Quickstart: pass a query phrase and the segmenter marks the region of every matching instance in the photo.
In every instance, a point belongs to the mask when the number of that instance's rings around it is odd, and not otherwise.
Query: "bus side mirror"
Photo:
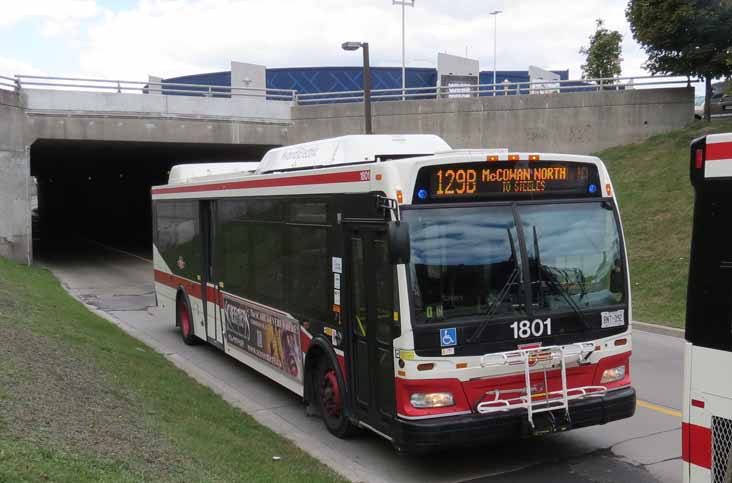
[[[619,270],[612,270],[610,274],[610,288],[609,286],[610,291],[615,293],[623,291],[625,281],[625,277],[624,273]]]
[[[388,223],[388,230],[389,252],[390,261],[393,265],[410,263],[411,248],[408,222],[392,221]]]

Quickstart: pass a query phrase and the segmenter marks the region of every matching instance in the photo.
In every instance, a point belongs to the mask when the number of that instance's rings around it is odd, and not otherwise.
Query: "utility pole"
[[[494,16],[494,58],[493,81],[493,96],[497,95],[496,94],[496,86],[497,78],[496,80],[497,68],[497,15],[503,12],[499,10],[494,10],[488,14]]]
[[[406,100],[406,95],[405,91],[406,87],[406,71],[405,48],[405,7],[407,6],[414,7],[415,0],[392,0],[392,5],[400,5],[402,12],[402,100]]]

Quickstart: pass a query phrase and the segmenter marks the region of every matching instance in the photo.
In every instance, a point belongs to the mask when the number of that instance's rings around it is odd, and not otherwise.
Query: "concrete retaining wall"
[[[658,89],[514,96],[396,102],[378,102],[373,104],[373,124],[375,133],[426,133],[440,135],[454,148],[505,147],[513,150],[588,154],[611,147],[641,141],[652,135],[683,127],[692,120],[694,90],[690,88]],[[363,133],[363,104],[332,104],[314,106],[297,106],[292,109],[293,124],[288,133],[288,144],[347,134]]]
[[[0,91],[0,256],[26,262],[30,262],[30,224],[29,177],[30,169],[24,134],[24,115],[20,103],[20,98],[16,93]]]

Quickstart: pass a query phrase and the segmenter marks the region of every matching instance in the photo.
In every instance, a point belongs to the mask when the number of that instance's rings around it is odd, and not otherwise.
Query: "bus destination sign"
[[[450,165],[438,165],[421,168],[415,192],[415,201],[436,200],[450,198],[471,198],[542,195],[600,196],[599,179],[596,166],[588,163],[576,163],[549,161],[534,161],[530,162],[488,162]]]

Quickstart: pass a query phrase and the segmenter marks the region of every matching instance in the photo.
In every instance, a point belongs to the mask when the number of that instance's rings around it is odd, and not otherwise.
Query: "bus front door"
[[[346,333],[350,340],[349,378],[354,410],[359,420],[377,430],[387,434],[395,413],[394,368],[393,348],[394,304],[394,266],[389,263],[386,229],[383,225],[347,226],[346,237],[347,249],[344,271],[348,280],[348,297]]]

